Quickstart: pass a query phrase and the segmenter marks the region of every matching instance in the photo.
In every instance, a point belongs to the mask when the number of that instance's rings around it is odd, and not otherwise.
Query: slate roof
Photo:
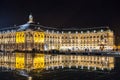
[[[76,28],[58,28],[48,27],[34,23],[27,23],[22,25],[11,27],[0,29],[0,31],[7,31],[11,30],[20,31],[25,31],[29,29],[35,31],[44,31],[48,30],[50,32],[55,31],[53,32],[59,31],[61,33],[62,32],[66,33],[70,31],[71,33],[80,32],[82,31],[83,33],[88,31],[91,32],[96,31],[97,32],[101,30],[106,31],[106,30],[110,30],[110,28],[108,27],[100,27],[86,28],[80,28],[82,29]]]

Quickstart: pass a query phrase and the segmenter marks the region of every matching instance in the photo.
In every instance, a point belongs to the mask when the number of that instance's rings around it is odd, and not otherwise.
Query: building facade
[[[12,51],[16,50],[25,51],[25,50],[29,51],[33,50],[42,51],[56,50],[65,51],[91,51],[100,50],[105,51],[112,50],[114,45],[114,35],[113,31],[112,31],[107,27],[96,28],[82,29],[59,29],[55,28],[47,27],[37,24],[36,25],[34,21],[33,23],[33,19],[32,15],[29,16],[29,20],[26,24],[9,28],[3,29],[0,30],[0,50],[5,51]]]

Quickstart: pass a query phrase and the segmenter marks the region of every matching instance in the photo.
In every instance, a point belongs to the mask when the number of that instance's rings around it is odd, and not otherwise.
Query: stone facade
[[[12,51],[16,50],[25,51],[25,50],[29,51],[33,50],[42,51],[56,50],[67,51],[91,51],[100,50],[105,51],[112,50],[114,46],[114,35],[113,31],[112,31],[107,27],[95,28],[87,29],[81,30],[83,29],[58,29],[49,27],[45,27],[41,25],[37,24],[36,24],[32,21],[33,19],[32,15],[30,15],[28,23],[27,23],[23,25],[18,26],[11,28],[5,29],[1,29],[0,32],[0,50],[5,51]]]

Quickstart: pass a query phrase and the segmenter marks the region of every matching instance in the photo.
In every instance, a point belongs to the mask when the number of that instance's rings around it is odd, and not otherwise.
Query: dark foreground
[[[65,72],[61,71],[59,72],[53,72],[48,74],[44,74],[34,77],[33,76],[33,80],[119,80],[120,78],[119,73],[120,75],[120,73],[115,72],[113,73],[108,73],[94,72],[79,71],[63,71]]]
[[[27,80],[27,78],[23,77],[20,76],[15,74],[12,72],[0,72],[0,80]]]
[[[68,71],[64,70],[62,71],[56,71],[50,72],[52,71],[48,72],[50,71],[41,74],[41,73],[31,75],[33,76],[32,79],[33,80],[119,80],[120,78],[120,72],[111,72],[113,73],[106,72],[108,73],[104,72],[88,72],[84,71],[72,70],[66,70]],[[0,75],[0,80],[28,80],[28,78],[26,77],[21,76],[13,73],[11,72],[1,72]]]

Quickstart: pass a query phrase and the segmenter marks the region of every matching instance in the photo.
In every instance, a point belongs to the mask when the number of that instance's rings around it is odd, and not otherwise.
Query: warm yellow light
[[[34,61],[33,60],[33,65],[34,69],[43,69],[44,67],[44,54],[35,54]]]
[[[25,63],[25,59],[24,61],[25,57],[24,53],[16,53],[16,68],[19,69],[24,69]]]
[[[44,32],[35,32],[34,35],[34,42],[37,43],[44,43]]]
[[[24,43],[25,41],[25,36],[24,32],[16,32],[16,43]]]

